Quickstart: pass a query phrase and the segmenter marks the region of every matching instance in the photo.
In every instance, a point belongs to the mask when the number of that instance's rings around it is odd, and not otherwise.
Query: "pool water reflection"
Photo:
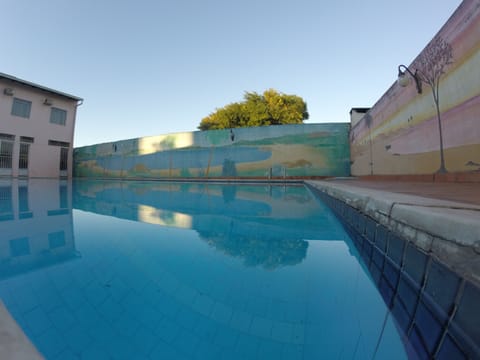
[[[27,183],[6,182],[0,186],[0,298],[35,345],[49,359],[164,359],[336,359],[407,358],[405,347],[393,319],[368,274],[350,238],[330,210],[302,186],[235,185],[141,182],[78,181],[72,185],[55,181],[31,181]],[[20,215],[27,212],[31,215],[25,218]]]

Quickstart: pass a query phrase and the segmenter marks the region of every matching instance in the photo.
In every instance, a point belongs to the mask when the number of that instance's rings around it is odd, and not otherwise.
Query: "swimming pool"
[[[0,298],[27,335],[47,359],[382,359],[402,359],[414,356],[396,321],[385,304],[351,238],[332,212],[304,186],[268,185],[90,181],[66,182],[46,180],[5,182],[0,184],[0,227],[1,231]]]

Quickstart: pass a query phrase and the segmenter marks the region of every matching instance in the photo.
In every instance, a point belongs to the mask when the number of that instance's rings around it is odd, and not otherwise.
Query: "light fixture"
[[[398,84],[403,87],[404,87],[408,86],[410,82],[410,78],[407,75],[407,71],[415,81],[416,85],[417,91],[420,95],[422,92],[422,81],[419,76],[418,74],[418,70],[417,70],[413,73],[407,66],[403,65],[399,65],[398,68]]]

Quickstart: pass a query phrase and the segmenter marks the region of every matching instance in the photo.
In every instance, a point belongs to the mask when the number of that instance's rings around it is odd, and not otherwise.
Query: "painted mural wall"
[[[440,134],[435,105],[430,87],[423,83],[423,93],[418,94],[413,81],[408,87],[401,87],[395,83],[357,124],[353,125],[350,136],[352,163],[352,175],[415,175],[436,173],[440,168]],[[450,173],[480,173],[480,0],[465,0],[434,38],[440,38],[450,45],[453,52],[452,63],[445,68],[445,73],[440,77],[439,90],[439,101],[443,134],[443,150],[446,170]],[[413,71],[418,67],[421,57],[427,56],[425,49],[409,67]]]
[[[74,177],[123,178],[233,178],[240,177],[247,178],[337,176],[350,176],[349,124],[337,123],[335,124],[309,124],[260,127],[180,133],[132,139],[77,148],[74,151]]]

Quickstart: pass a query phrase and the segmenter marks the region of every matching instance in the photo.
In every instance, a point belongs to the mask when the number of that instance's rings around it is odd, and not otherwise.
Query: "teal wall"
[[[271,176],[276,177],[350,176],[350,156],[348,134],[350,124],[342,123],[330,124],[309,124],[243,128],[197,132],[180,133],[132,139],[93,145],[74,149],[74,177],[131,178],[263,178]]]

